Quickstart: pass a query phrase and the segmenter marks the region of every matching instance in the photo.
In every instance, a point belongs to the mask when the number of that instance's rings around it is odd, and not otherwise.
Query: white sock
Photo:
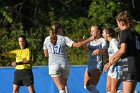
[[[66,93],[65,90],[59,90],[59,93]]]
[[[68,87],[66,85],[65,87],[65,92],[68,93],[69,93]]]
[[[108,92],[106,93],[110,93],[112,92]]]
[[[90,92],[94,92],[95,88],[90,86],[84,86],[84,88],[88,90]]]
[[[123,91],[122,90],[118,90],[117,93],[123,93]]]

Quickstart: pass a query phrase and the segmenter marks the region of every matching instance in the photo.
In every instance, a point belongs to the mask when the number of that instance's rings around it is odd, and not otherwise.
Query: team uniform
[[[31,58],[31,50],[30,52],[29,48],[24,48],[26,49],[19,49],[8,52],[8,55],[7,54],[2,56],[7,56],[10,58],[15,58],[16,56],[16,68],[15,66],[16,71],[14,73],[14,83],[13,81],[14,84],[22,86],[23,85],[27,85],[27,86],[35,84],[34,83],[33,76],[31,62],[25,64],[21,61],[25,58],[26,60],[30,60]]]
[[[96,41],[92,40],[94,41],[90,41],[87,45],[88,51],[88,62],[87,67],[88,71],[93,71],[95,67],[96,68],[99,69],[101,71],[102,71],[103,65],[102,55],[99,54],[95,56],[92,55],[92,52],[97,49],[107,49],[108,47],[107,48],[107,43],[105,39],[103,38],[101,38]]]
[[[48,51],[49,56],[48,59],[49,75],[52,77],[56,77],[61,75],[65,78],[68,78],[69,74],[69,68],[70,70],[68,59],[67,59],[65,51],[66,45],[70,47],[72,46],[73,42],[72,40],[67,37],[59,35],[57,35],[57,41],[55,45],[52,44],[50,40],[50,36],[46,37],[45,41],[44,42],[43,49],[49,50]]]
[[[121,64],[121,60],[120,60],[115,64],[111,65],[108,71],[108,76],[112,77],[110,78],[120,79],[122,74]],[[109,58],[109,59],[117,52],[119,48],[119,44],[117,40],[114,38],[110,41],[110,42],[108,50]]]
[[[130,31],[128,30],[130,29],[123,29],[125,30],[121,31],[120,36],[120,44],[123,43],[125,43],[127,46],[126,52],[122,55],[121,60],[122,58],[122,80],[129,81],[133,81],[138,80],[138,76],[136,68],[137,64],[139,64],[139,60],[137,60],[136,55],[137,49],[136,51],[135,36],[134,32]]]

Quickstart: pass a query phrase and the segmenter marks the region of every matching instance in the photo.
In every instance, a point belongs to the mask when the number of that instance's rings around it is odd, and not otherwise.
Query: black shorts
[[[25,70],[16,70],[14,74],[14,79],[13,84],[23,86],[24,85],[28,86],[32,86],[34,84],[34,80],[32,70],[27,70],[23,69]]]
[[[121,76],[122,80],[127,81],[137,81],[138,77],[137,79],[138,74],[137,76],[136,64],[135,66],[136,61],[135,57],[132,56],[124,58],[122,60],[122,78]]]
[[[140,82],[140,55],[137,55],[136,58],[135,66],[136,66],[137,77],[137,81]]]

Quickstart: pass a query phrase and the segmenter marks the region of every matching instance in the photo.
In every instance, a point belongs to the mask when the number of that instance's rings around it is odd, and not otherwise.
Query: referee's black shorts
[[[27,70],[29,69],[25,69],[21,70],[16,70],[14,74],[14,79],[13,84],[21,86],[27,85],[25,86],[32,86],[34,84],[34,80],[32,70],[31,69]]]

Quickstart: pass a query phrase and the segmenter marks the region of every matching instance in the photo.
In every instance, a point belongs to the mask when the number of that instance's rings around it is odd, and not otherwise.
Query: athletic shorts
[[[100,70],[102,73],[103,66],[103,62],[102,61],[98,62],[94,61],[96,62],[91,63],[93,64],[89,63],[88,62],[87,69],[89,72],[93,72],[93,71],[95,68]]]
[[[122,75],[121,79],[125,81],[136,81],[137,80],[137,76],[135,62],[135,57],[131,56],[129,57],[123,58],[122,61]]]
[[[13,84],[21,86],[27,85],[25,86],[32,86],[34,84],[34,80],[32,70],[27,70],[23,69],[25,70],[16,70],[14,73],[14,79]]]
[[[68,78],[70,71],[70,67],[67,63],[67,65],[50,65],[49,68],[49,75],[52,77],[62,76],[64,78]]]
[[[110,76],[112,78],[117,79],[121,79],[122,73],[122,66],[120,64],[116,63],[115,65],[111,65],[108,71],[108,76]],[[120,62],[119,61],[119,63],[120,63]]]
[[[140,54],[136,56],[136,62],[135,63],[137,75],[137,81],[140,82]]]

